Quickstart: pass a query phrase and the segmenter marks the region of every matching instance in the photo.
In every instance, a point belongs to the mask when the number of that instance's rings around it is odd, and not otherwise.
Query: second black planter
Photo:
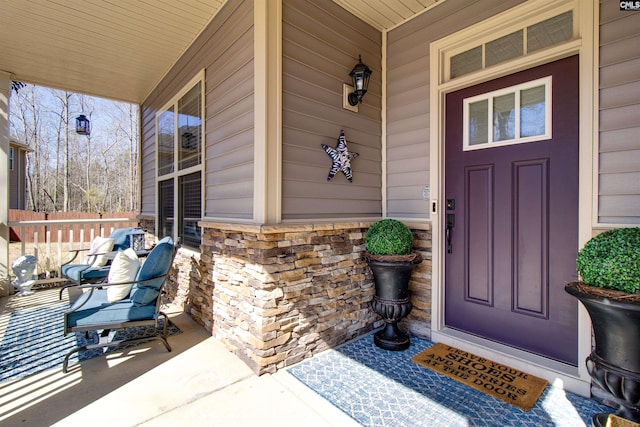
[[[619,405],[617,415],[636,423],[640,422],[640,304],[622,302],[584,292],[575,283],[564,286],[566,291],[577,298],[586,307],[592,322],[595,346],[593,351],[586,360],[587,369],[595,383],[604,390],[611,394],[612,399]],[[593,422],[594,427],[605,427],[608,414],[603,413],[594,415]]]
[[[408,315],[412,309],[412,305],[410,301],[409,282],[414,267],[421,262],[420,258],[409,261],[385,261],[373,259],[369,259],[369,265],[373,273],[375,285],[375,294],[372,304],[373,310],[382,317],[385,322],[385,327],[374,335],[374,343],[381,348],[394,351],[404,350],[410,346],[410,340],[408,335],[398,329],[397,322]]]

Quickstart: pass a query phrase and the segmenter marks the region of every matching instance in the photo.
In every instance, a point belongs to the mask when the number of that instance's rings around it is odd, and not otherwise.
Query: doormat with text
[[[410,359],[415,363],[433,370],[480,391],[527,411],[531,410],[547,385],[547,381],[515,369],[441,343],[437,343]]]

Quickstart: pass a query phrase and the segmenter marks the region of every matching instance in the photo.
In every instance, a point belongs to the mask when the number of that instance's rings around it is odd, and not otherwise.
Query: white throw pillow
[[[136,277],[140,266],[139,260],[134,250],[130,248],[117,253],[111,265],[107,281],[107,283],[120,283],[133,281]],[[107,298],[109,302],[115,302],[127,297],[131,290],[132,284],[123,285],[107,286]]]
[[[103,266],[107,264],[108,260],[104,255],[92,256],[98,254],[105,254],[113,250],[114,243],[114,239],[101,237],[99,236],[94,238],[92,242],[87,256],[85,262],[87,264],[91,264],[92,267],[99,267]]]

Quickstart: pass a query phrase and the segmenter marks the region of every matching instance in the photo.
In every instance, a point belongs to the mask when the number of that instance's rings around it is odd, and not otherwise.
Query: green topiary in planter
[[[373,255],[407,255],[412,253],[413,249],[413,235],[410,229],[403,223],[397,220],[391,219],[384,219],[373,223],[367,232],[365,240],[367,251]]]
[[[397,323],[409,314],[412,308],[410,298],[409,283],[414,267],[422,261],[419,253],[413,251],[413,235],[410,229],[400,221],[392,219],[383,219],[372,224],[365,237],[367,253],[366,257],[373,274],[375,286],[375,294],[371,304],[374,311],[381,316],[385,323],[384,328],[374,334],[374,342],[376,346],[388,350],[397,351],[407,349],[410,345],[410,337],[399,329]]]
[[[582,282],[576,282],[565,285],[565,290],[579,300],[588,312],[591,319],[594,343],[593,350],[586,360],[586,368],[595,383],[609,395],[606,399],[616,403],[619,407],[615,415],[640,424],[640,331],[640,227],[613,229],[600,234],[588,241],[578,254],[576,263]],[[592,420],[592,426],[597,427],[605,427],[609,413],[597,413]]]
[[[640,228],[621,228],[609,230],[598,235],[589,240],[579,252],[576,261],[578,273],[584,282],[592,286],[635,294],[640,294]]]

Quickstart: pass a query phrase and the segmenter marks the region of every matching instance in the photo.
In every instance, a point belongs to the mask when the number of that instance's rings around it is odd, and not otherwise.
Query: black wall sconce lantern
[[[357,104],[362,102],[362,98],[368,90],[369,80],[372,73],[371,69],[366,65],[362,63],[361,57],[359,54],[359,62],[357,63],[349,74],[352,79],[353,83],[354,92],[348,95],[348,101],[351,106],[356,106]]]
[[[88,118],[84,115],[79,115],[76,119],[76,133],[82,135],[90,135],[90,122]]]

